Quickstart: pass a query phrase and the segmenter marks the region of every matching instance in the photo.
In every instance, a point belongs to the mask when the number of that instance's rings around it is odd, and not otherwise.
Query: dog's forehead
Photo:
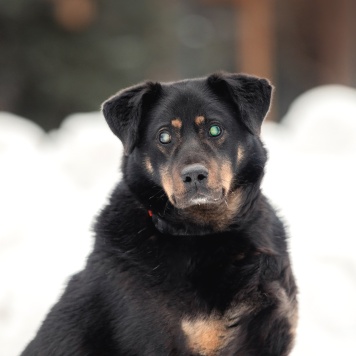
[[[188,81],[178,82],[164,85],[161,98],[156,104],[152,111],[153,115],[152,116],[161,120],[170,120],[174,118],[178,118],[185,122],[189,122],[193,120],[198,116],[205,116],[215,118],[226,116],[227,108],[209,88],[204,80],[189,80]]]
[[[163,88],[163,96],[162,101],[164,108],[168,111],[174,112],[175,115],[183,118],[187,116],[190,116],[202,111],[207,103],[207,96],[209,96],[208,89],[203,83],[199,82],[191,81],[185,82],[180,82],[167,86]]]

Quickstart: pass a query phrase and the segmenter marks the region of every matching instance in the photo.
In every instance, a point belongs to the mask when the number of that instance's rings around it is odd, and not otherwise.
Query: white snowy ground
[[[0,114],[0,356],[17,356],[34,334],[46,313],[61,293],[69,276],[82,268],[92,245],[91,225],[93,218],[104,203],[109,192],[121,175],[118,170],[122,145],[112,134],[99,113],[77,114],[68,118],[60,129],[47,135],[33,123],[7,113]],[[264,189],[288,224],[291,237],[290,246],[294,268],[300,291],[300,318],[297,343],[292,356],[339,355],[356,355],[356,188],[356,90],[338,86],[315,88],[295,101],[281,126],[269,123],[264,126],[263,137],[270,154],[264,182]]]

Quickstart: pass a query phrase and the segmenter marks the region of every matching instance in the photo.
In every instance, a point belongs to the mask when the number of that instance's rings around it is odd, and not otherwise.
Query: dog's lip
[[[187,199],[186,197],[174,197],[175,206],[178,208],[182,209],[187,208],[193,206],[199,206],[203,205],[205,206],[210,205],[214,205],[218,204],[222,202],[224,197],[224,192],[223,190],[220,190],[213,192],[210,194],[205,194],[197,193]]]

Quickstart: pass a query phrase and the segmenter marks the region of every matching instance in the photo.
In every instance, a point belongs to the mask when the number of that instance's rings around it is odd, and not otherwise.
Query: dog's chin
[[[219,191],[209,194],[203,194],[197,193],[191,196],[173,197],[173,204],[176,208],[181,209],[185,209],[193,207],[206,209],[210,207],[214,208],[213,207],[222,203],[224,199],[223,191]]]

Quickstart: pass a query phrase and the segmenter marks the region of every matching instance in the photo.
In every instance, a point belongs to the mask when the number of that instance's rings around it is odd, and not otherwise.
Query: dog
[[[287,239],[284,225],[260,190],[267,154],[260,138],[261,125],[270,107],[272,87],[267,80],[246,75],[220,72],[205,77],[169,83],[146,82],[121,91],[103,103],[102,110],[109,127],[122,142],[124,150],[122,165],[123,178],[112,192],[110,200],[97,217],[95,224],[95,245],[84,270],[72,277],[62,297],[49,313],[35,337],[23,352],[22,356],[71,356],[198,355],[283,356],[289,354],[293,346],[298,316],[297,307],[297,290],[287,250]]]

